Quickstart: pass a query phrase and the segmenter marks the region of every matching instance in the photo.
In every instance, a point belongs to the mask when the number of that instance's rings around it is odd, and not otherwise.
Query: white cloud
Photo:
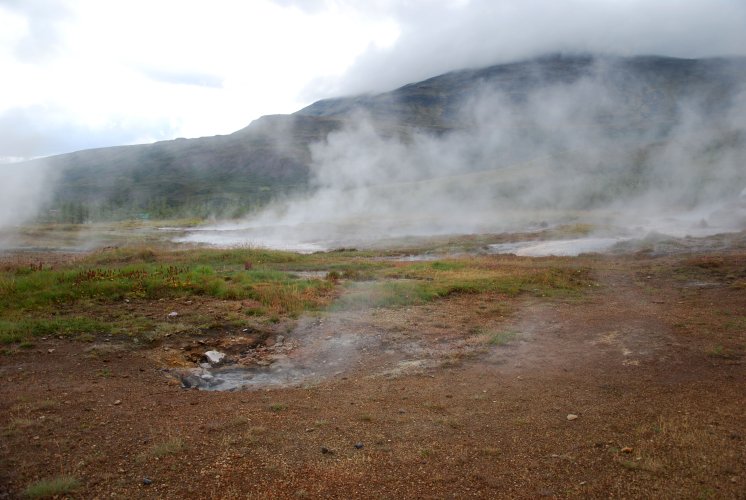
[[[597,52],[621,55],[655,54],[682,57],[704,57],[722,55],[746,55],[746,2],[738,0],[473,0],[456,4],[419,1],[414,0],[396,11],[396,18],[401,27],[401,36],[389,50],[370,49],[359,58],[343,79],[331,82],[327,86],[342,94],[387,89],[459,68],[481,66],[553,52]]]
[[[556,50],[590,50],[625,54],[650,53],[685,56],[746,53],[746,3],[740,0],[427,0],[254,0],[247,2],[232,0],[174,0],[117,2],[100,0],[0,0],[0,117],[15,113],[36,119],[36,127],[25,132],[34,137],[60,133],[60,126],[44,128],[49,122],[62,122],[77,130],[90,130],[96,145],[229,133],[241,128],[262,114],[293,112],[316,99],[346,93],[385,89],[460,67],[482,65]],[[50,147],[54,144],[72,148],[89,147],[92,141],[68,141],[57,137],[42,141],[32,156],[64,152]],[[25,156],[8,145],[0,156]],[[129,124],[135,124],[130,134],[122,134]]]
[[[74,126],[102,131],[119,127],[124,122],[171,123],[167,133],[190,137],[234,132],[262,114],[291,112],[307,104],[299,98],[302,89],[318,76],[339,77],[369,45],[384,46],[398,33],[390,21],[372,21],[350,9],[338,8],[308,11],[267,1],[240,2],[220,0],[208,3],[190,0],[110,2],[77,0],[64,7],[66,14],[57,18],[5,1],[0,1],[0,21],[10,27],[1,34],[0,71],[5,75],[0,100],[0,116],[19,111],[39,113],[40,126],[48,121],[43,109],[53,109],[56,116],[62,115]],[[33,58],[22,56],[17,47],[29,44],[46,48],[49,57]],[[126,142],[167,138],[163,129],[155,129],[147,136],[137,129]],[[36,25],[47,26],[54,37],[40,37]],[[40,149],[36,154],[50,154],[64,151]],[[18,156],[19,152],[5,151],[3,156]],[[106,134],[97,134],[105,146]]]

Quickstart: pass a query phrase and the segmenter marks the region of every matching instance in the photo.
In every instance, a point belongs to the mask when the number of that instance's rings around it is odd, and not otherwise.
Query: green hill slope
[[[358,119],[361,113],[385,136],[410,140],[413,133],[440,136],[467,132],[476,125],[462,112],[479,94],[498,93],[510,104],[529,100],[531,96],[594,78],[614,100],[625,104],[602,109],[593,116],[593,126],[606,136],[630,145],[629,157],[643,158],[651,145],[664,143],[680,119],[682,101],[696,102],[704,121],[718,121],[746,89],[746,62],[742,59],[687,60],[658,57],[617,58],[584,56],[554,56],[516,63],[452,72],[385,93],[321,100],[291,115],[265,116],[231,135],[168,141],[153,144],[88,150],[28,162],[26,168],[46,169],[55,178],[43,218],[70,221],[147,217],[160,218],[194,215],[240,216],[280,196],[310,188],[311,146]],[[489,170],[491,183],[505,166],[526,164],[537,159],[536,155],[562,158],[567,145],[536,151],[536,143],[552,143],[551,132],[519,119],[510,123],[516,146],[508,153],[467,165],[458,175]],[[742,152],[745,139],[739,129],[723,129],[721,144]]]

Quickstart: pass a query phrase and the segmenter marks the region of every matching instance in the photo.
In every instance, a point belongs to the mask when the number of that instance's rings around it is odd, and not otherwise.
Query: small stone
[[[121,404],[121,400],[115,400],[113,404],[115,405],[119,405]]]
[[[312,432],[316,429],[312,428],[307,428],[306,427],[305,432]]]
[[[631,447],[623,447],[621,450],[622,453],[631,453],[633,452],[633,448]]]
[[[324,454],[333,454],[333,451],[325,447],[321,447],[321,453]]]
[[[566,418],[568,421],[572,421],[577,419],[578,417],[578,415],[572,414],[568,414]]]
[[[46,351],[51,354],[52,353],[56,350],[53,348],[51,348]]]
[[[174,311],[173,311],[168,314],[169,319],[170,318],[174,318],[178,316],[178,312]]]
[[[142,480],[142,484],[146,486],[151,485],[153,482],[150,478],[146,477],[145,476]]]
[[[211,365],[215,365],[221,363],[224,359],[226,355],[220,351],[211,350],[204,353],[204,357]]]
[[[358,450],[363,448],[364,446],[365,445],[361,442],[357,442],[359,443],[355,443],[354,446]]]

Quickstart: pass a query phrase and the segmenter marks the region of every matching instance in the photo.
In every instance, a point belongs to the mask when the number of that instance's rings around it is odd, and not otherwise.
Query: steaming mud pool
[[[377,343],[376,337],[362,337],[352,332],[339,329],[338,320],[324,320],[316,318],[303,318],[289,336],[273,335],[258,345],[240,350],[233,355],[214,350],[223,356],[219,359],[212,359],[207,355],[203,355],[197,368],[174,370],[174,374],[179,377],[183,387],[222,391],[297,386],[314,383],[333,375],[340,375],[355,363],[366,348]]]
[[[245,332],[210,341],[200,340],[182,348],[183,358],[179,364],[162,357],[161,362],[176,367],[167,370],[184,388],[211,391],[230,391],[312,386],[327,379],[354,377],[358,371],[366,371],[369,377],[394,378],[419,373],[451,363],[466,356],[485,351],[484,339],[479,336],[462,336],[453,328],[434,336],[431,331],[420,332],[416,335],[408,334],[404,325],[415,325],[431,320],[427,308],[413,307],[388,310],[372,308],[326,312],[319,316],[302,316],[293,331],[281,334],[276,332]],[[468,314],[468,308],[458,305],[458,314],[448,315],[456,318],[461,314]],[[364,282],[356,284],[356,292],[373,285]]]

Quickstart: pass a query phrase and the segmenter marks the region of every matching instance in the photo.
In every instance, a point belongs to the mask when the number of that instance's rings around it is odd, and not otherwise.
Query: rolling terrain
[[[704,173],[696,174],[706,180],[708,166],[734,156],[743,161],[744,125],[728,115],[734,107],[743,106],[746,64],[742,59],[689,60],[659,57],[550,56],[528,61],[453,72],[383,93],[321,100],[291,115],[269,115],[230,135],[82,151],[29,162],[21,168],[42,170],[48,174],[47,210],[42,218],[71,222],[149,217],[207,216],[240,217],[283,195],[303,193],[315,188],[319,160],[314,158],[314,145],[326,143],[330,133],[348,130],[363,118],[383,137],[410,144],[422,136],[441,140],[499,129],[502,143],[488,146],[483,142],[459,160],[453,175],[493,171],[501,187],[486,194],[497,197],[520,190],[546,175],[527,171],[521,183],[502,182],[500,170],[550,158],[555,181],[574,174],[579,163],[588,175],[603,177],[604,186],[593,190],[579,204],[592,205],[619,192],[635,192],[667,183],[657,166],[659,153],[688,140],[681,137],[682,121],[686,122],[686,133],[702,138],[693,152]],[[746,186],[742,168],[733,174],[731,195]],[[413,180],[427,180],[441,175],[437,171]],[[505,109],[513,113],[507,122],[500,117]]]
[[[746,61],[733,59],[688,60],[654,57],[556,56],[486,68],[456,71],[385,93],[320,101],[292,115],[266,116],[231,135],[70,153],[21,166],[50,171],[46,222],[0,232],[0,422],[0,498],[742,498],[746,487],[746,363]],[[237,240],[218,248],[188,240],[194,234],[225,237],[225,227],[200,225],[206,216],[237,217],[252,216],[232,223]],[[278,243],[316,242],[301,252],[264,248],[244,232],[249,225]],[[196,219],[173,227],[158,218],[187,215]]]

